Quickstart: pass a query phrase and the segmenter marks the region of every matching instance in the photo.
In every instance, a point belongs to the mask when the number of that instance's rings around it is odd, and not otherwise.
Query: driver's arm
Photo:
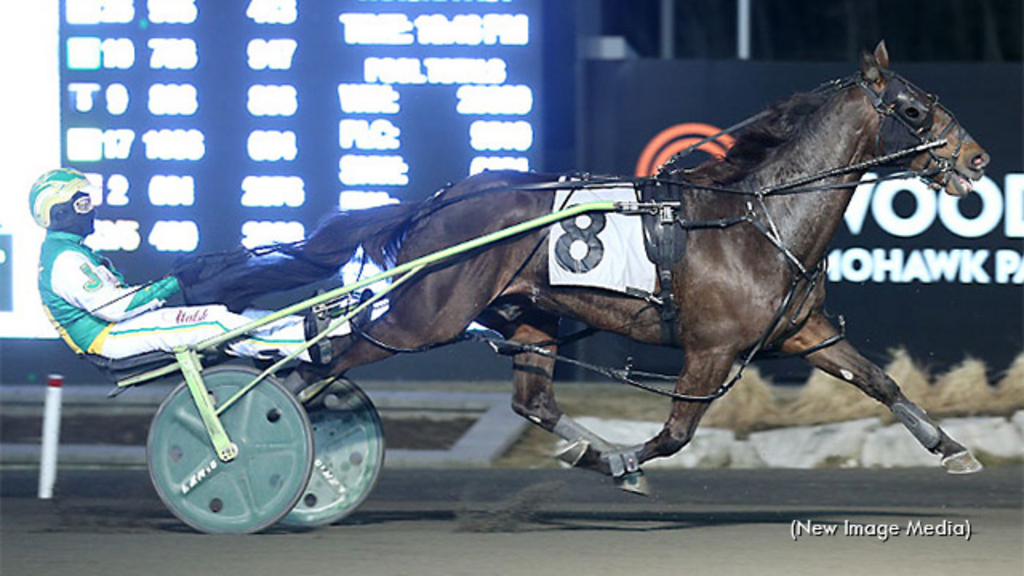
[[[51,277],[52,287],[55,293],[73,305],[109,322],[117,322],[162,306],[168,298],[181,290],[177,279],[169,276],[143,287],[125,286],[115,274],[105,266],[95,264],[85,255],[70,250],[58,256],[54,263]]]

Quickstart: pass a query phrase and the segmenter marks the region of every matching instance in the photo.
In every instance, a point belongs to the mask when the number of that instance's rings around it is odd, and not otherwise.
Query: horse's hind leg
[[[859,354],[847,341],[842,340],[834,344],[808,354],[805,359],[811,364],[835,377],[851,383],[873,398],[886,405],[926,449],[942,456],[942,464],[948,472],[959,474],[977,472],[983,467],[966,448],[951,438],[915,404],[906,397],[895,382],[879,367]],[[798,353],[809,349],[836,336],[837,331],[828,320],[819,313],[812,316],[802,330],[786,341],[782,347],[785,352]]]
[[[705,396],[713,394],[717,388],[723,384],[728,376],[736,351],[730,348],[711,348],[702,350],[691,350],[687,352],[686,364],[677,381],[675,393],[696,396]],[[670,416],[659,434],[646,442],[639,455],[641,463],[654,458],[672,456],[692,440],[701,418],[710,405],[710,402],[675,400],[672,405]]]
[[[612,466],[609,456],[620,449],[581,425],[563,412],[556,402],[552,381],[555,359],[551,356],[524,352],[513,356],[514,390],[512,405],[515,412],[539,427],[564,439],[570,444],[554,456],[574,466],[612,475],[619,469],[618,477],[626,474],[625,466]],[[482,320],[499,331],[509,340],[526,344],[539,345],[550,353],[555,353],[558,347],[554,342],[558,332],[558,317],[534,309],[527,309],[513,323],[497,321],[489,316]]]

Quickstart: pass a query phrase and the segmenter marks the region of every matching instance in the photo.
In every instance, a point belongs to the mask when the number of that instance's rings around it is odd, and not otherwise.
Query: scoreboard
[[[541,0],[256,0],[229,2],[194,0],[63,0],[60,7],[61,129],[63,163],[88,173],[99,209],[96,231],[86,243],[110,254],[131,280],[141,281],[166,272],[176,255],[299,240],[330,211],[423,199],[445,184],[487,169],[540,170]]]

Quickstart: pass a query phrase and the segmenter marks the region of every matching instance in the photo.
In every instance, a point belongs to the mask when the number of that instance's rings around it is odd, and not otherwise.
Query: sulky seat
[[[114,382],[171,364],[176,361],[174,354],[162,351],[154,351],[119,359],[115,359],[91,354],[81,355],[97,368],[108,378]]]

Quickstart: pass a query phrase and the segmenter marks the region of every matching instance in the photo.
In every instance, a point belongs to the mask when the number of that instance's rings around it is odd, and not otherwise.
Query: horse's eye
[[[921,117],[921,112],[917,108],[911,107],[907,109],[906,108],[905,113],[908,118],[912,120],[916,120]]]

